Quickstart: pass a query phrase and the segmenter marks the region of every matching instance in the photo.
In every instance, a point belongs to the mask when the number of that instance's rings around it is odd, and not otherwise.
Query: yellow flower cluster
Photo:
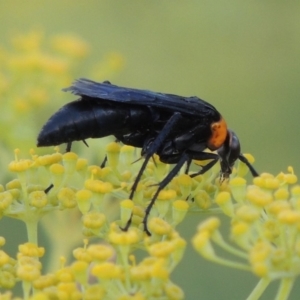
[[[41,127],[43,121],[49,116],[48,112],[53,111],[62,104],[61,99],[68,96],[61,92],[61,88],[69,86],[74,79],[84,72],[89,69],[87,76],[97,80],[106,80],[113,77],[122,69],[124,60],[122,55],[113,52],[106,55],[100,63],[94,63],[92,67],[87,67],[84,61],[90,53],[88,44],[78,36],[63,34],[46,37],[42,31],[32,31],[26,34],[15,35],[11,39],[9,47],[0,46],[0,104],[2,113],[0,120],[1,152],[0,165],[4,166],[8,163],[7,159],[10,155],[11,150],[17,146],[26,151],[30,149],[36,139],[37,129]],[[0,175],[0,179],[6,178],[4,170]]]
[[[258,177],[253,179],[253,185],[248,186],[243,178],[235,177],[230,183],[231,192],[220,191],[216,197],[216,202],[220,207],[231,219],[231,239],[238,247],[233,247],[222,238],[219,229],[220,223],[217,218],[212,218],[199,225],[197,234],[193,238],[194,247],[201,255],[210,260],[228,266],[251,271],[262,279],[258,287],[259,287],[249,299],[256,299],[257,295],[262,293],[270,281],[277,279],[281,279],[281,287],[278,293],[286,298],[295,279],[300,273],[300,188],[297,184],[297,176],[293,173],[293,169],[289,168],[287,173],[281,173],[276,176],[265,173]],[[244,263],[219,257],[214,250],[213,243],[244,261]]]
[[[135,177],[133,169],[139,170],[142,160],[132,166],[132,161],[136,161],[137,157],[133,147],[125,146],[121,147],[114,142],[107,146],[108,166],[102,168],[93,165],[89,166],[86,160],[80,158],[73,152],[61,154],[56,147],[55,153],[39,156],[31,149],[31,158],[21,159],[20,149],[15,149],[15,160],[9,164],[9,170],[16,174],[17,178],[7,183],[0,191],[0,207],[2,215],[22,220],[26,225],[29,243],[20,246],[16,262],[10,268],[16,273],[4,274],[2,288],[12,288],[16,281],[22,281],[24,295],[38,297],[55,295],[62,299],[112,299],[143,299],[169,297],[168,299],[183,299],[184,295],[182,290],[170,281],[170,274],[182,259],[186,243],[173,228],[184,219],[189,207],[188,201],[179,199],[181,194],[173,189],[163,190],[159,195],[148,225],[152,234],[150,238],[144,233],[143,222],[145,208],[155,189],[150,186],[150,191],[138,188],[133,201],[125,198],[128,194]],[[44,249],[37,247],[37,229],[38,223],[44,215],[51,215],[50,236],[65,232],[61,226],[69,226],[61,223],[54,213],[63,210],[76,210],[81,212],[83,233],[87,238],[96,237],[100,238],[107,243],[89,245],[86,240],[83,248],[76,248],[73,252],[75,262],[69,267],[61,266],[58,272],[42,275],[41,264],[37,258],[44,256]],[[169,166],[159,163],[156,156],[159,171],[155,170],[154,163],[150,164],[142,178],[141,185],[146,186],[150,183],[158,182],[166,174]],[[137,263],[133,251],[138,248],[145,250],[146,258]],[[3,252],[0,257],[6,267],[12,260]],[[132,215],[132,224],[126,232],[121,229]],[[109,212],[117,203],[120,208],[120,216]],[[97,284],[91,284],[91,276],[96,278]],[[63,238],[66,244],[69,239],[65,234]],[[82,284],[82,290],[77,288],[78,284]],[[74,222],[81,222],[78,216]]]

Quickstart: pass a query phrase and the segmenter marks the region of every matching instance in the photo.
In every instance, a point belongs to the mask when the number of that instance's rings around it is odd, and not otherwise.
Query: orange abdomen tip
[[[227,129],[227,125],[224,119],[221,117],[220,121],[212,123],[211,126],[212,135],[211,136],[208,141],[208,148],[211,150],[216,150],[222,146],[225,141],[226,138],[228,133]]]

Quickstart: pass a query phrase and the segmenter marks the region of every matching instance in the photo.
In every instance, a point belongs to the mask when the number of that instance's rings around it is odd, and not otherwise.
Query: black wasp
[[[157,190],[146,210],[144,222],[145,231],[150,234],[147,228],[147,220],[152,207],[159,193],[171,180],[185,163],[190,164],[192,160],[212,160],[192,177],[205,173],[219,161],[221,166],[221,180],[228,178],[232,171],[234,163],[238,159],[247,165],[254,177],[259,175],[249,162],[241,153],[239,140],[235,133],[227,128],[226,122],[214,106],[196,97],[186,97],[143,90],[120,87],[107,82],[99,83],[86,79],[79,79],[71,87],[63,89],[81,97],[78,100],[68,103],[53,115],[43,127],[38,137],[37,146],[50,146],[68,143],[69,150],[72,142],[92,138],[98,138],[113,135],[122,143],[136,147],[142,148],[142,155],[145,159],[132,187],[130,199],[132,199],[136,188],[150,158],[156,153],[162,162],[176,165],[158,186]],[[204,152],[205,148],[217,152],[215,153]],[[129,220],[126,229],[131,225]]]

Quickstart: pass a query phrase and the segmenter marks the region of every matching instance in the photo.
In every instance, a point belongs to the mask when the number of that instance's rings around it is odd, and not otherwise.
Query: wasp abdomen
[[[89,138],[99,138],[117,134],[124,135],[132,131],[132,128],[144,124],[150,117],[149,111],[146,107],[138,106],[131,106],[131,107],[118,104],[110,103],[106,101],[101,101],[90,98],[86,99],[81,99],[67,104],[54,114],[43,127],[38,137],[37,146],[48,146],[82,140]],[[139,118],[134,117],[138,114]]]

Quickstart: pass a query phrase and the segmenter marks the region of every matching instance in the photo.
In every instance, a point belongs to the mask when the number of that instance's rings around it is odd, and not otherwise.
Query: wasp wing
[[[81,78],[74,82],[72,86],[62,90],[65,91],[69,91],[76,95],[85,96],[102,100],[139,105],[157,107],[173,111],[177,111],[185,114],[200,117],[213,117],[213,119],[218,120],[220,116],[219,112],[210,104],[196,97],[182,97],[177,95],[160,93],[144,90],[122,87],[111,84],[108,82],[99,83],[88,79]]]

